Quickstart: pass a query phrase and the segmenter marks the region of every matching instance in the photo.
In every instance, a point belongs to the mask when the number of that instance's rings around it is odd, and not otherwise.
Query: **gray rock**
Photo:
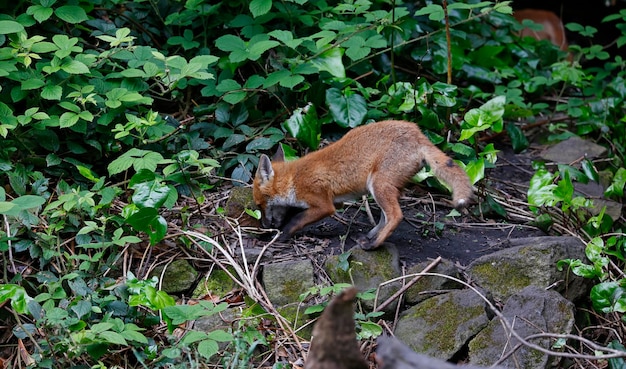
[[[601,184],[594,182],[590,182],[586,184],[575,182],[574,187],[575,191],[585,197],[593,200],[593,206],[590,210],[593,215],[598,215],[606,206],[605,214],[609,215],[614,221],[618,220],[621,216],[622,210],[622,205],[621,203],[603,198],[605,189]]]
[[[165,266],[158,267],[154,269],[150,276],[156,276],[161,280],[162,290],[168,293],[177,293],[189,290],[194,284],[199,273],[191,266],[187,260],[179,259]],[[166,268],[164,272],[162,271]]]
[[[276,306],[283,306],[292,303],[298,303],[300,295],[314,286],[314,272],[312,264],[309,260],[293,260],[265,265],[263,269],[263,281],[268,298]]]
[[[607,149],[590,141],[584,140],[577,136],[573,136],[550,147],[544,151],[541,155],[545,160],[557,163],[568,164],[578,161],[585,157],[591,159],[605,156],[607,152]]]
[[[529,286],[508,299],[501,314],[513,325],[514,330],[522,337],[545,332],[561,334],[570,333],[574,325],[574,305],[555,291],[547,290],[534,286]],[[498,318],[494,318],[484,330],[469,343],[469,362],[476,365],[490,365],[496,362],[503,354],[508,352],[520,342],[508,332],[504,330],[503,326]],[[535,369],[551,367],[551,357],[536,350],[523,346],[517,350],[500,365],[510,368],[520,368]],[[530,341],[548,349],[551,343],[548,339]]]
[[[531,285],[543,288],[556,284],[555,288],[567,298],[573,301],[582,296],[586,296],[590,288],[590,281],[577,276],[567,270],[558,271],[556,265],[559,260],[566,259],[585,259],[585,245],[579,240],[573,237],[534,237],[508,240],[511,247],[480,257],[470,264],[467,270],[468,275],[479,285],[490,292],[497,299],[503,301],[512,295]]]
[[[208,295],[223,297],[232,290],[239,287],[225,271],[217,267],[205,275],[198,283],[192,294],[192,298],[201,298]],[[236,275],[235,270],[229,267],[229,271],[232,275]]]
[[[423,276],[412,286],[407,290],[404,297],[407,304],[414,305],[431,297],[435,294],[441,293],[441,291],[463,288],[459,283],[443,277],[427,276]],[[452,261],[443,258],[430,272],[460,278],[460,271]],[[431,262],[427,261],[408,267],[407,274],[412,274],[422,272]],[[405,280],[409,282],[412,278]]]
[[[411,308],[401,313],[394,333],[397,338],[409,346],[412,350],[438,359],[449,360],[473,337],[488,324],[489,320],[486,313],[484,300],[473,291],[466,288],[466,290],[455,290],[448,293],[430,298]]]
[[[485,367],[481,367],[465,364],[461,365],[457,365],[441,360],[432,358],[425,355],[419,354],[412,351],[405,345],[396,338],[387,336],[382,336],[377,339],[376,359],[379,364],[379,369],[486,369]],[[497,367],[488,367],[491,369],[504,369],[498,365]]]
[[[367,251],[357,248],[351,249],[350,264],[350,273],[342,269],[338,263],[338,256],[332,256],[328,258],[324,266],[326,272],[334,283],[346,283],[353,284],[360,291],[366,291],[372,289],[377,289],[381,283],[400,276],[400,270],[399,257],[396,247],[385,242],[382,246],[375,250]],[[378,295],[377,304],[381,304],[398,291],[401,286],[401,282],[388,284],[381,288]],[[361,301],[366,309],[372,310],[374,306],[374,301],[370,300]],[[384,311],[390,313],[395,311],[397,305],[397,301],[388,306]]]

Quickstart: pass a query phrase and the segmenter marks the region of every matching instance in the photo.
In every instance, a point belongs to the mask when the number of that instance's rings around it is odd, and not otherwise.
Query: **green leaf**
[[[508,123],[506,126],[507,133],[511,139],[511,143],[515,153],[519,153],[529,147],[529,142],[521,129],[513,123]]]
[[[79,115],[73,112],[66,112],[61,115],[59,119],[61,129],[62,128],[68,128],[73,126],[78,122],[80,118]]]
[[[272,0],[252,0],[250,3],[249,8],[254,18],[263,15],[267,13],[271,10],[272,4]]]
[[[21,82],[21,86],[22,90],[30,90],[37,89],[45,85],[45,83],[42,79],[32,78]]]
[[[199,354],[204,357],[204,358],[209,359],[219,351],[219,348],[218,343],[212,340],[204,340],[199,343],[197,349]]]
[[[597,182],[600,180],[598,172],[594,166],[593,162],[592,161],[588,159],[584,159],[581,163],[581,168],[586,177],[585,180],[591,180]]]
[[[379,336],[384,332],[381,326],[375,323],[367,321],[362,321],[357,323],[360,326],[361,330],[359,333],[360,339],[366,339],[375,338]]]
[[[270,32],[269,31],[268,35],[275,38],[281,42],[285,45],[293,49],[297,48],[301,44],[303,40],[301,39],[294,39],[292,32],[287,30],[274,30]]]
[[[72,74],[86,74],[90,71],[88,67],[83,63],[79,61],[76,60],[72,60],[67,63],[65,63],[61,65],[61,69],[66,72]]]
[[[121,156],[110,163],[107,168],[111,176],[122,172],[130,168],[131,166],[137,171],[144,169],[155,171],[158,164],[164,160],[161,154],[151,151],[132,148],[127,152],[121,155]]]
[[[345,78],[346,76],[345,68],[342,61],[344,50],[340,48],[333,48],[321,54],[317,57],[311,60],[312,65],[316,67],[320,72],[327,72],[334,77],[339,78]]]
[[[105,331],[98,334],[98,337],[104,340],[109,343],[114,344],[126,346],[128,345],[127,342],[122,335],[116,332],[109,331]]]
[[[545,169],[538,169],[531,179],[527,193],[528,201],[531,206],[551,206],[559,202],[553,192],[558,187],[553,182],[557,175],[551,173]]]
[[[0,20],[0,34],[10,34],[20,32],[24,30],[24,27],[19,23],[14,21],[8,20]]]
[[[614,196],[621,199],[624,195],[624,190],[626,183],[626,169],[622,167],[618,169],[613,178],[611,185],[607,188],[605,192],[605,196]]]
[[[444,19],[445,15],[443,8],[441,5],[431,4],[430,5],[420,8],[415,14],[415,16],[428,15],[429,19],[435,21],[440,21]]]
[[[267,150],[273,147],[276,143],[276,141],[266,137],[260,137],[251,141],[246,147],[246,152],[249,152],[263,150]]]
[[[626,369],[626,361],[623,357],[619,357],[617,358],[609,358],[608,360],[610,369]],[[618,340],[614,340],[608,344],[607,347],[621,351],[625,352],[626,354],[626,349]]]
[[[0,201],[0,214],[9,214],[7,213],[14,211],[12,210],[16,208],[16,205],[10,202],[2,201]]]
[[[219,342],[231,342],[233,339],[233,335],[223,330],[215,330],[210,332],[209,332],[207,336],[208,338]]]
[[[311,149],[317,149],[319,145],[321,132],[321,123],[318,119],[314,105],[310,104],[305,107],[296,109],[286,122],[284,124],[285,129],[300,142]]]
[[[14,211],[19,211],[37,208],[44,204],[46,201],[44,197],[35,195],[23,195],[11,201],[11,203],[15,206]],[[8,212],[4,214],[11,215],[17,215],[12,212]]]
[[[619,281],[620,282],[615,281],[603,282],[596,285],[592,288],[590,295],[594,309],[599,312],[607,313],[616,312],[622,313],[626,312],[626,291],[623,286],[626,282],[626,278]]]
[[[465,170],[470,178],[470,183],[474,184],[481,180],[485,177],[485,158],[481,158],[470,162],[465,166]]]
[[[46,85],[42,90],[40,95],[43,99],[50,100],[61,100],[62,94],[63,91],[61,86],[55,85]]]
[[[120,333],[120,334],[123,338],[127,340],[136,342],[147,345],[149,342],[147,338],[142,334],[138,332],[130,330],[125,330]]]
[[[17,313],[24,314],[28,312],[27,306],[28,302],[31,298],[27,294],[24,288],[18,285],[14,284],[0,284],[0,305],[3,305],[5,301],[11,299],[11,306]]]
[[[150,238],[150,243],[153,245],[163,239],[167,232],[167,224],[164,218],[158,214],[158,211],[154,208],[142,208],[126,219],[127,223],[137,230],[147,233]]]
[[[228,52],[244,50],[244,52],[246,48],[246,44],[240,37],[233,35],[229,34],[219,37],[215,42],[215,46],[220,50]]]
[[[38,21],[37,22],[41,23],[47,20],[53,13],[53,9],[49,7],[45,7],[41,5],[32,5],[27,9],[26,13],[33,16],[33,18]]]
[[[367,103],[364,97],[355,93],[347,94],[336,88],[331,88],[326,91],[326,102],[330,109],[332,115],[337,124],[342,127],[346,128],[348,127],[353,128],[362,124],[367,114]]]
[[[73,24],[80,23],[88,20],[87,14],[85,12],[80,6],[70,5],[66,5],[58,8],[54,11],[57,17],[66,22]]]
[[[247,58],[254,61],[260,58],[264,52],[279,45],[280,43],[276,41],[272,40],[256,40],[254,39],[249,42],[248,48],[249,50],[249,54]]]
[[[172,189],[170,186],[158,180],[154,180],[152,181],[144,182],[136,184],[132,187],[134,191],[132,198],[133,203],[140,207],[149,207],[158,208],[163,205],[168,198]]]

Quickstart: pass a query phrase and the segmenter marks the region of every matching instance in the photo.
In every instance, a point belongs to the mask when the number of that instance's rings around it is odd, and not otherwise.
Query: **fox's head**
[[[288,208],[285,206],[277,206],[274,199],[279,195],[274,187],[274,181],[275,173],[270,160],[268,156],[263,154],[260,158],[258,167],[253,184],[253,199],[261,211],[261,223],[264,228],[279,228],[283,225]]]
[[[271,161],[267,155],[261,155],[257,171],[255,175],[253,186],[253,198],[262,213],[261,224],[264,228],[280,228],[286,224],[291,218],[308,207],[306,203],[297,199],[293,178],[286,174],[285,167],[284,153],[281,146]]]
[[[289,200],[288,192],[293,192],[292,188],[287,189],[286,193],[280,188],[283,186],[277,186],[276,173],[273,165],[268,156],[263,154],[260,158],[258,168],[254,179],[253,188],[253,198],[262,213],[261,224],[264,228],[281,228],[287,221],[289,216],[292,212],[292,205]],[[283,164],[285,155],[281,145],[280,144],[278,150],[273,157],[273,162]]]

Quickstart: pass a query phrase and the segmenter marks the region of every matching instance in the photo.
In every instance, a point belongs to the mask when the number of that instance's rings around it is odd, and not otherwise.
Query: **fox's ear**
[[[279,144],[276,152],[272,158],[273,161],[277,161],[282,162],[285,160],[285,154],[281,144]]]
[[[262,154],[259,160],[259,163],[255,178],[257,180],[262,184],[267,182],[273,178],[274,172],[270,160],[268,156],[264,154]]]

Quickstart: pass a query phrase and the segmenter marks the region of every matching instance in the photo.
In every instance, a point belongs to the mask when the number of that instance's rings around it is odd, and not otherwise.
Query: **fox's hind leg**
[[[368,189],[374,199],[381,209],[381,218],[378,224],[368,233],[367,237],[363,237],[357,241],[360,247],[366,250],[371,250],[376,248],[397,228],[403,217],[399,202],[400,191],[395,185],[383,180],[378,182],[373,175],[368,182]]]

